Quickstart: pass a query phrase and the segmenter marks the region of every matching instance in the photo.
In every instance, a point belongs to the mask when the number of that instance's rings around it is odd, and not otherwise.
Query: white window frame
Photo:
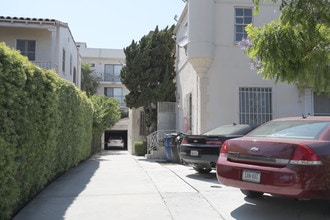
[[[234,9],[235,13],[234,30],[234,42],[237,43],[243,39],[243,38],[247,38],[247,34],[245,30],[245,27],[249,24],[253,23],[253,11],[252,7],[235,7]],[[236,11],[240,9],[243,10],[243,14],[242,15],[238,15]],[[246,11],[244,10],[251,10],[251,17],[250,15],[246,15]],[[238,38],[237,35],[240,34],[242,35],[241,39],[236,39]],[[251,18],[251,22],[247,22],[247,20],[250,20]],[[240,21],[242,22],[237,22]],[[239,32],[238,30],[239,28]]]
[[[35,61],[36,59],[36,40],[17,39],[16,39],[16,49],[20,51],[22,55],[26,56],[31,61]],[[24,48],[19,48],[19,42],[22,43],[24,43]],[[31,48],[31,43],[34,43],[33,48]]]

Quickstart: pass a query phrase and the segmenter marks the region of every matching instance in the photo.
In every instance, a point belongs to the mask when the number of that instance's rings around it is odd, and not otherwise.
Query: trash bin
[[[177,147],[177,143],[176,139],[178,135],[177,133],[169,133],[171,134],[166,134],[164,140],[165,146],[166,160],[169,162],[179,163],[180,161],[178,152]]]

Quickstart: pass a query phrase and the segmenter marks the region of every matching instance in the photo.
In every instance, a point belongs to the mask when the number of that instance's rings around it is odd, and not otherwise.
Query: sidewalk
[[[221,219],[221,216],[200,197],[196,189],[190,185],[173,172],[165,167],[160,163],[135,156],[129,154],[125,151],[104,151],[99,154],[84,162],[63,175],[45,189],[19,213],[15,216],[13,220],[101,220],[105,219],[118,220],[146,220],[201,219]]]

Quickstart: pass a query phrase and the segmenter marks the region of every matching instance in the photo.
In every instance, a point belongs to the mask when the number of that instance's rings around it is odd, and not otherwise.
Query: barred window
[[[272,119],[272,88],[239,88],[239,104],[240,124],[248,124],[253,126],[257,126],[266,122]]]
[[[330,116],[330,97],[328,96],[324,93],[319,94],[319,96],[315,91],[313,95],[314,103],[314,115],[317,116]]]

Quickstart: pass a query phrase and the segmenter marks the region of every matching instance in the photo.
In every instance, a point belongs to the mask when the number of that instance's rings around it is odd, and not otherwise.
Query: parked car
[[[231,140],[227,140],[222,146],[216,167],[218,181],[222,184],[229,186],[240,188],[243,194],[249,197],[260,197],[265,193],[281,196],[285,196],[299,199],[330,198],[330,117],[317,117],[303,117],[285,118],[273,120],[262,125],[243,137]]]
[[[112,136],[110,137],[109,137],[107,145],[108,148],[115,147],[124,148],[124,141],[122,137],[120,136]]]
[[[200,135],[196,135],[180,134],[181,142],[178,148],[179,153],[179,157],[182,163],[193,167],[197,172],[202,173],[209,173],[213,169],[215,169],[216,162],[219,155],[219,151],[223,142],[229,139],[240,137],[252,130],[252,127],[248,125],[238,124],[234,124],[230,125],[225,125],[215,128],[204,133]]]

